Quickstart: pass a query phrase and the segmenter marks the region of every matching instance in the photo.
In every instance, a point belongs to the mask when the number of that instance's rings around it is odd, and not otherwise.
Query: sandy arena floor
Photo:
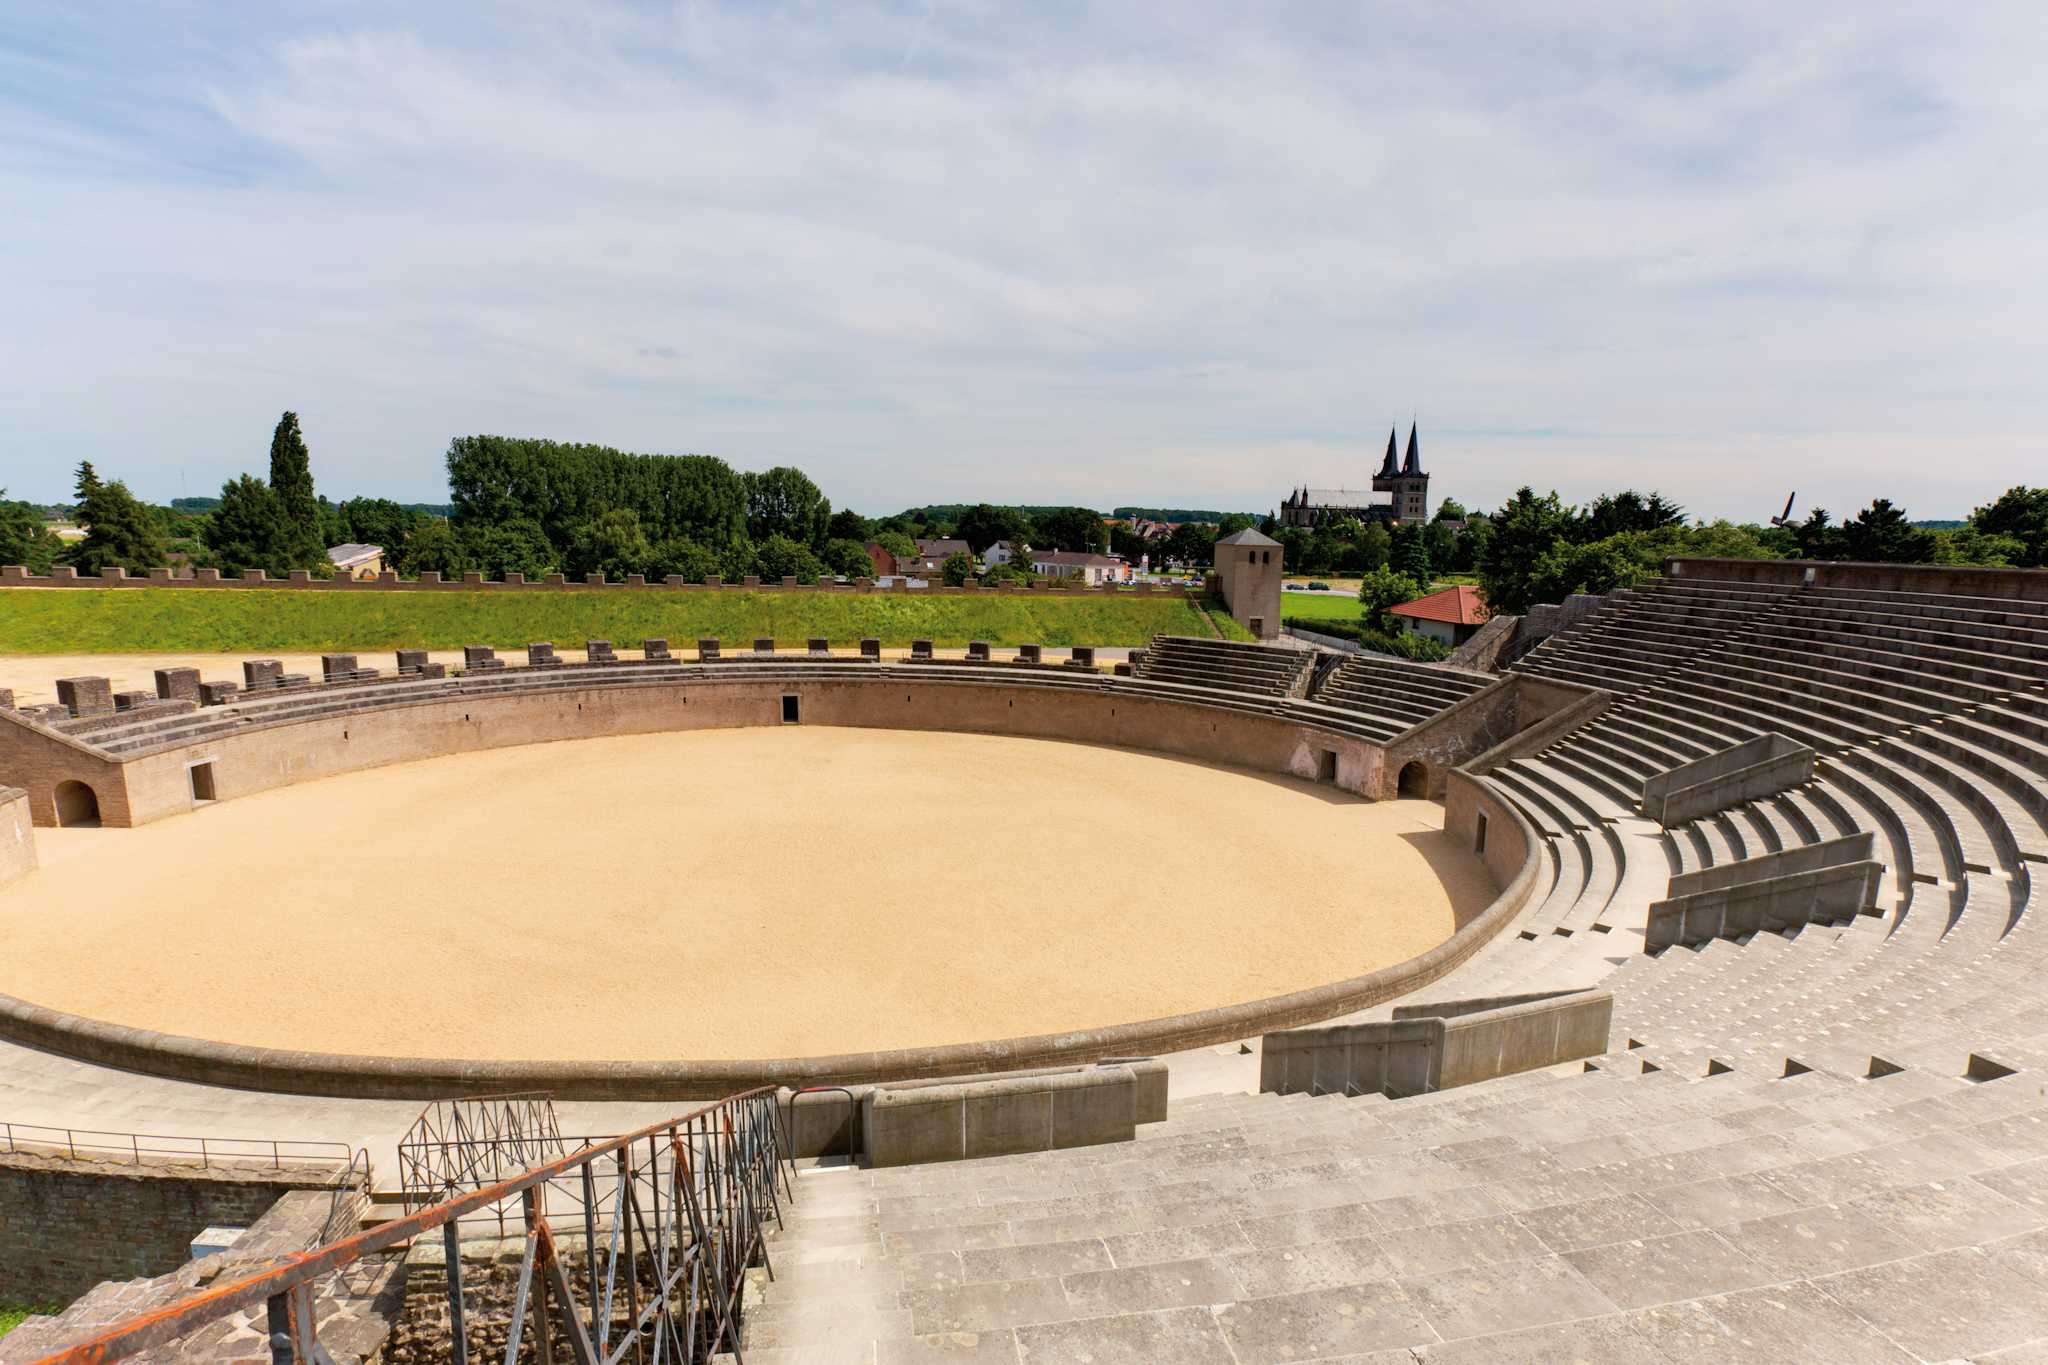
[[[1441,832],[1441,807],[1421,802],[1369,803],[1308,783],[1126,750],[991,736],[802,727],[601,739],[460,755],[348,775],[223,804],[136,830],[38,830],[42,870],[0,893],[0,990],[46,1005],[165,1032],[280,1047],[397,1055],[601,1059],[768,1057],[961,1042],[1144,1019],[1309,987],[1403,960],[1434,946],[1494,896],[1490,875]]]

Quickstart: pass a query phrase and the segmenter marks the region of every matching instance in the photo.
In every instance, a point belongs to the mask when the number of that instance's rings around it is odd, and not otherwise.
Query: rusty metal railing
[[[79,1129],[0,1121],[0,1150],[9,1154],[60,1155],[73,1159],[90,1158],[129,1162],[196,1163],[204,1168],[219,1165],[259,1165],[276,1170],[296,1165],[330,1165],[346,1169],[355,1153],[348,1143],[283,1139],[162,1135]]]
[[[631,1133],[597,1142],[497,1183],[451,1197],[357,1235],[284,1258],[271,1269],[242,1276],[117,1325],[40,1360],[35,1365],[97,1365],[171,1342],[236,1311],[265,1308],[273,1365],[326,1365],[319,1338],[317,1289],[333,1273],[439,1229],[445,1258],[447,1359],[466,1365],[482,1356],[471,1345],[488,1341],[493,1358],[553,1360],[559,1351],[580,1365],[615,1365],[627,1359],[695,1365],[721,1350],[739,1355],[742,1277],[750,1266],[767,1264],[766,1223],[794,1193],[773,1088],[763,1086]],[[466,1293],[460,1222],[516,1200],[525,1231],[511,1294]],[[581,1241],[582,1276],[572,1273],[573,1243]],[[559,1234],[550,1216],[581,1225]]]

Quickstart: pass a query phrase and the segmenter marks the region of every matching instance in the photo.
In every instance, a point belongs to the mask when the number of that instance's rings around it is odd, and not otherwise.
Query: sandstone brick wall
[[[110,825],[146,823],[191,809],[188,761],[211,759],[217,797],[226,800],[337,773],[452,753],[568,739],[781,723],[781,695],[799,693],[804,724],[980,732],[1096,742],[1158,751],[1315,779],[1321,750],[1338,753],[1338,785],[1372,797],[1377,791],[1377,745],[1274,717],[1253,716],[1177,701],[994,683],[940,683],[894,673],[867,679],[674,681],[436,699],[211,737],[195,744],[93,769],[104,821]],[[43,755],[33,777],[72,777],[77,755]],[[8,758],[0,732],[0,771]]]
[[[0,787],[0,886],[36,869],[37,859],[28,793],[18,788]]]
[[[153,1276],[172,1271],[189,1260],[191,1239],[209,1225],[249,1226],[290,1189],[324,1182],[325,1177],[262,1171],[163,1165],[135,1165],[0,1153],[0,1296],[16,1302],[67,1303],[103,1280]]]

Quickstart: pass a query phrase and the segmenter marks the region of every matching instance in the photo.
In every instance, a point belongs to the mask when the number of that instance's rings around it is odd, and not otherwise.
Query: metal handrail
[[[218,1162],[253,1162],[268,1159],[271,1168],[282,1169],[291,1163],[350,1165],[356,1149],[343,1142],[260,1138],[232,1138],[131,1133],[106,1130],[90,1130],[0,1121],[0,1142],[8,1154],[40,1155],[56,1151],[77,1160],[83,1154],[125,1156],[134,1165],[149,1159],[175,1160],[196,1158],[203,1168]]]
[[[235,1311],[266,1305],[274,1362],[314,1362],[326,1354],[318,1344],[312,1290],[326,1277],[375,1253],[390,1250],[438,1227],[444,1234],[456,1356],[467,1360],[457,1225],[462,1217],[514,1197],[523,1200],[530,1231],[520,1288],[522,1306],[538,1259],[559,1299],[578,1359],[600,1360],[609,1323],[598,1321],[598,1304],[591,1303],[593,1334],[584,1335],[539,1197],[548,1182],[578,1169],[588,1175],[602,1157],[617,1158],[621,1207],[626,1210],[625,1257],[634,1256],[633,1223],[645,1248],[650,1224],[629,1190],[634,1145],[667,1137],[674,1204],[688,1204],[690,1265],[676,1267],[661,1284],[663,1297],[642,1307],[627,1259],[633,1334],[668,1320],[667,1297],[692,1270],[685,1292],[697,1297],[701,1287],[714,1297],[696,1299],[696,1308],[716,1320],[713,1344],[736,1340],[740,1277],[752,1257],[762,1253],[762,1199],[780,1221],[776,1176],[789,1185],[772,1087],[759,1087],[569,1154],[504,1181],[450,1199],[328,1245],[286,1256],[270,1269],[242,1276],[123,1322],[41,1359],[34,1365],[99,1365],[172,1341]],[[748,1171],[734,1169],[729,1148],[765,1137],[766,1147],[749,1146],[742,1159],[752,1166],[767,1158],[766,1187],[747,1185]],[[662,1234],[683,1239],[674,1217],[664,1228],[662,1203],[655,1203],[652,1224],[662,1254],[646,1256],[668,1270],[671,1249]],[[727,1162],[694,1159],[686,1139],[723,1144]],[[725,1207],[717,1218],[706,1217],[702,1194]],[[748,1225],[725,1221],[735,1211]]]

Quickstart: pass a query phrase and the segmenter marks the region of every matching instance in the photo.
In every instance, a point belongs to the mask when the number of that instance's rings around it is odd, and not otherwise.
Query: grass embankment
[[[1299,619],[1311,629],[1316,620],[1340,620],[1356,625],[1361,613],[1361,605],[1355,592],[1309,593],[1292,592],[1282,594],[1282,621]]]
[[[408,648],[450,649],[473,643],[507,646],[544,639],[569,648],[595,637],[631,649],[652,635],[684,649],[701,636],[732,642],[767,636],[794,643],[819,635],[844,648],[869,635],[897,648],[921,637],[952,649],[980,639],[999,645],[1140,645],[1156,633],[1208,636],[1209,628],[1197,603],[1177,598],[1056,592],[952,595],[793,592],[613,590],[392,592],[270,589],[146,589],[16,589],[0,591],[0,652],[21,654],[361,650]],[[1229,639],[1250,638],[1221,610],[1208,614]]]

